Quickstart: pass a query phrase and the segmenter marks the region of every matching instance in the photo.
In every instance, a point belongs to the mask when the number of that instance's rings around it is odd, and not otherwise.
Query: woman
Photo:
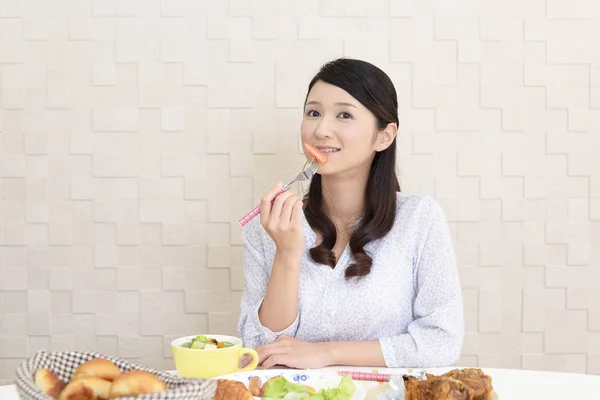
[[[361,60],[339,59],[324,65],[309,84],[301,128],[302,140],[326,152],[328,159],[312,180],[305,200],[291,190],[277,197],[282,184],[276,185],[260,201],[261,214],[246,226],[242,234],[244,243],[245,283],[238,332],[247,347],[256,347],[263,368],[281,365],[297,368],[319,368],[332,365],[407,367],[451,366],[460,356],[464,334],[462,295],[451,239],[443,211],[431,197],[401,194],[395,171],[398,122],[396,91],[389,77],[377,67]]]

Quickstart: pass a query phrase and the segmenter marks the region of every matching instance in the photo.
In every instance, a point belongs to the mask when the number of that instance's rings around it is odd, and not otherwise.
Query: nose
[[[315,136],[319,139],[323,139],[330,138],[331,136],[331,128],[327,122],[325,118],[321,118],[316,128],[315,132]]]

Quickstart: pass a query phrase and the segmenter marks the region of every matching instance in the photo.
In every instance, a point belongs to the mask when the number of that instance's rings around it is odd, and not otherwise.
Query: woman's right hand
[[[266,193],[263,197],[260,204],[260,222],[275,243],[277,248],[277,252],[284,257],[300,258],[304,250],[304,234],[302,224],[301,215],[303,208],[302,200],[298,194],[292,191],[287,191],[278,196],[276,195],[282,190],[283,184],[277,184]]]

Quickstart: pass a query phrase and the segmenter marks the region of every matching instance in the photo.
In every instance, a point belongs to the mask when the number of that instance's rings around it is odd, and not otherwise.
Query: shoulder
[[[397,204],[394,228],[398,235],[418,238],[425,236],[432,229],[437,231],[441,229],[444,230],[448,228],[446,215],[441,206],[435,198],[430,195],[416,194],[408,194],[397,192]]]
[[[420,223],[430,222],[435,218],[445,218],[444,212],[441,206],[431,195],[415,194],[408,194],[397,192],[396,197],[396,220],[400,219],[403,220],[407,219],[414,220]]]

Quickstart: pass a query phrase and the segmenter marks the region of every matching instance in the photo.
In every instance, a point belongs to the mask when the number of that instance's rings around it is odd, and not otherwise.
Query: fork
[[[292,184],[296,182],[308,180],[312,178],[316,172],[319,166],[319,164],[317,160],[313,158],[297,176],[291,181],[285,185],[283,187],[273,200],[273,201],[281,194],[285,192],[290,188]],[[258,205],[238,221],[239,224],[242,228],[256,216],[260,213],[260,205]]]

